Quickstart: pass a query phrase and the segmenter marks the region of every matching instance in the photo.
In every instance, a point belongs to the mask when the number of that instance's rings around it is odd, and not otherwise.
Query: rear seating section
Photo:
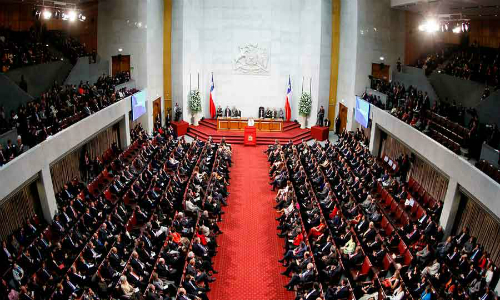
[[[498,168],[497,168],[488,162],[484,160],[480,160],[480,161],[476,163],[476,167],[485,173],[497,182],[500,183],[500,169]]]
[[[204,195],[208,185],[214,184],[211,177],[194,182],[194,170],[197,165],[202,171],[212,175],[212,166],[218,166],[216,173],[223,176],[228,157],[218,150],[218,145],[196,141],[191,144],[185,143],[183,139],[175,140],[170,136],[155,134],[154,138],[141,131],[131,146],[109,164],[110,168],[104,170],[86,187],[98,195],[88,192],[79,184],[75,184],[74,198],[68,199],[71,204],[63,206],[48,228],[37,217],[25,226],[30,230],[30,240],[24,239],[21,244],[13,237],[8,246],[16,255],[9,261],[10,267],[2,276],[11,288],[34,299],[78,299],[84,295],[98,294],[101,299],[117,299],[124,296],[118,282],[122,274],[136,289],[137,294],[145,293],[149,282],[163,286],[159,293],[169,297],[175,297],[183,274],[182,269],[185,265],[188,252],[196,234],[199,214],[184,210],[183,203],[187,196],[185,192],[186,187],[200,188]],[[44,282],[47,288],[41,291],[31,288],[35,282]],[[144,279],[133,283],[134,274],[140,274]],[[30,253],[40,253],[36,260],[29,259]],[[25,279],[18,281],[18,273],[23,271]],[[193,247],[194,257],[189,257],[201,261]],[[129,196],[129,204],[124,204],[125,195]],[[219,191],[221,187],[218,183],[212,190]],[[216,230],[210,229],[214,242]],[[204,203],[195,203],[201,210]],[[127,166],[129,173],[121,173]],[[205,155],[212,159],[202,161]],[[115,177],[120,172],[120,177]]]
[[[378,300],[398,292],[390,283],[404,281],[406,298],[418,299],[425,288],[429,287],[436,298],[442,297],[457,299],[468,294],[470,281],[464,282],[462,275],[466,276],[458,266],[457,260],[452,259],[453,247],[445,252],[440,252],[442,235],[437,230],[439,218],[436,218],[435,209],[441,205],[439,201],[434,200],[412,177],[408,182],[409,198],[396,200],[396,190],[392,195],[377,180],[383,171],[375,165],[367,165],[365,159],[360,167],[352,167],[351,160],[347,158],[359,144],[351,133],[344,133],[337,145],[328,144],[324,147],[318,144],[310,146],[303,144],[298,147],[297,152],[301,154],[302,164],[311,178],[318,178],[317,169],[321,165],[321,177],[335,188],[333,197],[323,197],[320,204],[330,229],[339,248],[345,243],[345,232],[338,227],[342,222],[330,217],[332,210],[337,210],[345,224],[351,228],[348,232],[352,233],[357,245],[361,247],[364,259],[347,274],[356,297],[367,295],[359,290],[365,278],[376,282],[380,288]],[[372,190],[371,197],[376,197],[375,207],[365,201],[366,195],[360,197],[359,190],[348,183],[354,177],[359,177],[364,186]],[[488,260],[478,268],[472,261],[466,259],[463,263],[468,271],[470,264],[474,265],[479,278],[491,267],[496,273],[497,267]],[[367,219],[375,224],[375,239],[365,239],[364,235],[371,230],[364,225]],[[451,238],[453,244],[461,249],[465,243],[462,239],[466,233]],[[437,281],[430,272],[434,263],[438,263],[441,276]],[[324,186],[319,179],[318,184],[312,183],[318,196],[324,193]],[[367,166],[372,170],[373,181],[364,181]],[[447,289],[451,282],[457,287],[453,293]],[[427,247],[430,252],[429,256],[422,256],[422,250]],[[473,294],[480,298],[485,292],[484,286],[479,292]],[[414,206],[408,206],[406,199],[414,198]],[[335,169],[340,173],[340,179],[333,175],[329,177],[324,174],[335,174]],[[347,173],[343,160],[352,168]],[[381,213],[381,217],[375,218],[377,212]],[[373,273],[373,278],[368,271],[369,267]],[[350,207],[354,198],[354,209]],[[435,229],[427,232],[433,225]],[[400,277],[394,271],[399,270]],[[338,185],[342,177],[343,183]],[[426,274],[423,280],[421,274]]]

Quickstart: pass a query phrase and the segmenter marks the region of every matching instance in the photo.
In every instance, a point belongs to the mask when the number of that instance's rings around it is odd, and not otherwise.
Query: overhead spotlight
[[[57,19],[61,19],[62,15],[62,12],[60,10],[56,10],[54,14],[54,18]]]
[[[70,10],[67,14],[67,19],[71,22],[75,21],[77,17],[77,15],[76,11],[72,10]]]
[[[418,27],[419,31],[424,31],[430,33],[434,33],[438,31],[440,27],[436,20],[432,19],[428,19],[424,24],[422,24]]]
[[[461,25],[461,31],[464,32],[465,32],[465,26],[463,22]]]
[[[461,29],[461,28],[457,26],[458,27],[456,27],[451,31],[456,34],[460,33]]]
[[[49,19],[52,17],[52,12],[46,9],[45,9],[42,14],[44,19],[48,20]]]
[[[443,26],[445,26],[445,31],[449,31],[449,24],[447,23]]]
[[[86,20],[86,16],[84,16],[84,15],[80,13],[78,16],[78,20],[82,22]]]
[[[465,31],[468,32],[470,27],[469,28],[469,23],[467,23],[469,22],[465,23]]]
[[[35,17],[39,17],[40,13],[40,10],[35,7],[34,6],[32,13],[34,18]]]

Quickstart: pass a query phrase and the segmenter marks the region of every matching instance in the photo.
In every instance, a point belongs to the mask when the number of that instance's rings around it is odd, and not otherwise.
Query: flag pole
[[[198,81],[197,87],[199,91],[199,84],[200,80],[199,71],[197,74],[198,79],[197,77]]]
[[[190,75],[190,80],[189,93],[191,92],[191,72]]]
[[[303,93],[304,81],[304,77],[303,75],[302,88],[301,93]]]
[[[312,77],[310,77],[310,95],[312,95]]]

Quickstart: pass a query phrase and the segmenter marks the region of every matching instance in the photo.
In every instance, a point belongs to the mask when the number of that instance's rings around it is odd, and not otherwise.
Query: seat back
[[[408,266],[412,263],[413,257],[409,250],[407,250],[404,255],[404,260],[403,264],[406,266]]]
[[[400,255],[402,255],[408,250],[406,244],[402,241],[404,240],[400,240],[399,244],[398,245],[398,250]]]
[[[388,271],[393,265],[393,261],[391,257],[388,253],[386,253],[383,259],[382,264],[382,268],[384,271]]]
[[[361,267],[361,269],[359,275],[365,275],[369,274],[370,271],[372,267],[372,265],[368,257],[366,255],[363,263]]]

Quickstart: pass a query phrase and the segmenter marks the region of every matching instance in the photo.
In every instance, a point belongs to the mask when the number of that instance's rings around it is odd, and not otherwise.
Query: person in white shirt
[[[394,290],[393,295],[389,295],[388,298],[391,300],[400,300],[404,298],[405,294],[404,288],[403,284],[400,284],[398,288]]]

